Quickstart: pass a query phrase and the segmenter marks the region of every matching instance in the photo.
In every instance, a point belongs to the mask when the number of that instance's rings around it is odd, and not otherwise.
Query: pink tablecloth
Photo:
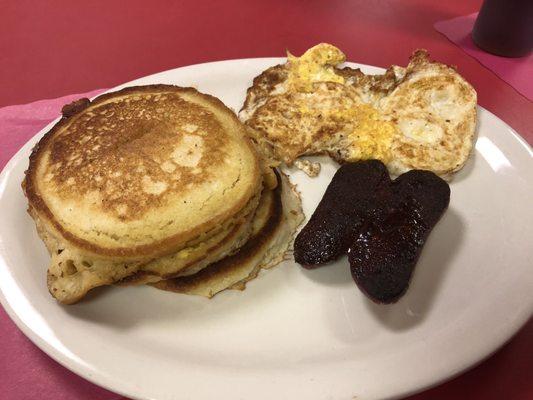
[[[0,337],[2,342],[0,346],[0,400],[32,400],[36,399],[73,400],[113,400],[122,399],[122,396],[109,392],[84,380],[56,363],[30,342],[9,318],[4,309],[0,307]],[[0,171],[17,150],[47,124],[58,116],[63,105],[81,97],[91,97],[101,93],[104,89],[99,89],[88,93],[71,95],[51,100],[43,100],[24,105],[9,106],[0,109]]]
[[[533,54],[518,58],[514,58],[502,57],[488,53],[482,50],[475,45],[472,39],[471,34],[478,12],[435,23],[435,28],[467,53],[496,74],[529,100],[533,100]]]

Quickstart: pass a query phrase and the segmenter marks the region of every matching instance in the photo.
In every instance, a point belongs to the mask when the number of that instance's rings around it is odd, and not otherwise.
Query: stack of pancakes
[[[192,89],[165,85],[128,88],[101,96],[92,101],[82,99],[64,108],[63,117],[41,140],[33,150],[23,187],[29,203],[29,211],[51,255],[47,281],[50,292],[60,302],[70,304],[79,300],[92,288],[112,284],[150,284],[160,289],[211,296],[226,288],[242,288],[244,283],[256,276],[259,270],[276,264],[283,259],[296,229],[303,218],[298,197],[284,175],[266,166],[246,135],[246,129],[231,110],[217,99]]]

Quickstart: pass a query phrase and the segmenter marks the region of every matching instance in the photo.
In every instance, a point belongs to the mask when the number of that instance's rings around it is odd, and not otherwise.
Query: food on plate
[[[321,200],[308,222],[296,237],[294,253],[296,262],[307,268],[311,269],[335,260],[346,253],[354,237],[354,227],[361,223],[361,210],[365,210],[377,205],[375,201],[377,189],[390,182],[389,176],[384,164],[376,160],[370,160],[365,162],[347,163],[337,170]]]
[[[51,255],[46,281],[51,294],[63,304],[75,303],[97,286],[148,284],[164,290],[210,297],[225,289],[242,288],[262,270],[280,262],[292,245],[293,236],[303,219],[299,196],[285,175],[275,168],[283,163],[299,167],[312,176],[318,174],[320,165],[301,156],[326,153],[345,165],[339,169],[309,223],[296,238],[295,260],[307,268],[315,268],[348,253],[353,278],[365,293],[377,302],[394,302],[404,293],[424,242],[449,202],[449,186],[442,180],[462,168],[472,150],[476,119],[476,92],[453,68],[429,60],[428,54],[421,49],[413,54],[407,67],[391,66],[384,75],[369,75],[348,67],[340,68],[346,56],[333,45],[319,44],[298,57],[288,54],[287,63],[270,68],[254,79],[239,118],[219,100],[192,89],[166,85],[135,86],[100,96],[94,100],[82,99],[64,107],[62,119],[34,146],[23,186],[29,205],[28,210]],[[401,176],[392,182],[389,175]]]
[[[192,89],[166,85],[152,85],[128,88],[100,96],[92,101],[83,99],[63,108],[63,117],[39,142],[33,150],[23,186],[29,205],[29,211],[51,255],[47,281],[50,293],[62,303],[70,304],[80,300],[91,288],[127,281],[128,276],[135,283],[153,282],[177,275],[180,271],[197,272],[190,266],[194,265],[198,270],[236,251],[246,243],[252,233],[257,210],[262,194],[274,188],[277,182],[274,172],[267,168],[246,134],[246,130],[232,111],[219,100]]]
[[[392,182],[383,163],[375,160],[344,164],[336,173],[312,217],[296,238],[294,246],[295,261],[307,268],[315,268],[330,262],[347,253],[353,279],[369,298],[380,303],[391,303],[397,301],[406,291],[415,266],[427,237],[449,205],[450,189],[445,181],[430,171],[412,170],[401,175]]]
[[[214,263],[193,274],[180,274],[180,276],[173,279],[162,280],[152,285],[160,289],[182,293],[199,295],[210,297],[225,289],[244,289],[246,282],[256,277],[261,269],[268,269],[282,261],[285,253],[291,245],[294,234],[297,228],[303,220],[303,214],[298,196],[291,186],[286,175],[279,174],[279,185],[273,190],[266,190],[266,194],[262,196],[253,222],[251,237],[237,252]]]
[[[407,290],[410,279],[423,247],[431,231],[448,207],[450,195],[450,189],[446,182],[429,171],[412,170],[399,177],[390,184],[391,198],[388,202],[385,213],[373,215],[364,219],[355,232],[355,239],[348,249],[348,257],[353,278],[361,290],[374,300],[381,303],[391,303],[397,301]]]
[[[254,139],[275,164],[294,164],[313,177],[319,172],[319,165],[299,158],[306,155],[327,154],[339,161],[348,162],[377,158],[386,165],[390,173],[396,176],[413,169],[429,170],[442,177],[448,178],[464,166],[472,150],[476,123],[476,91],[453,68],[430,60],[425,49],[414,52],[407,67],[392,66],[383,75],[367,75],[356,69],[338,66],[345,61],[345,55],[334,46],[322,43],[308,50],[299,58],[288,54],[287,63],[269,68],[255,78],[239,116],[247,124]]]

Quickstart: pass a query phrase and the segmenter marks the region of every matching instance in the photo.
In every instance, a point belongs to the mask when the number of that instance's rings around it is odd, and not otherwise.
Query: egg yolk
[[[361,104],[355,105],[351,104],[338,104],[336,108],[328,109],[320,108],[320,114],[323,121],[329,125],[336,126],[341,131],[349,130],[346,147],[348,161],[355,161],[369,159],[378,159],[386,163],[391,160],[391,150],[395,128],[393,124],[383,119],[379,111],[375,108],[368,104]],[[313,91],[313,82],[334,82],[342,84],[346,83],[345,78],[335,73],[335,66],[345,61],[345,55],[337,48],[331,45],[323,43],[309,49],[301,57],[296,57],[288,53],[288,78],[289,90],[308,93]],[[309,109],[305,104],[299,107],[299,112],[312,118],[318,111]]]
[[[370,105],[366,104],[357,104],[359,105],[344,108],[341,106],[334,109],[320,109],[320,114],[323,122],[327,125],[337,127],[339,132],[343,131],[348,132],[345,143],[345,148],[347,151],[346,161],[354,162],[359,160],[376,159],[380,160],[386,163],[391,160],[391,149],[395,132],[395,125],[390,122],[383,119],[379,111]],[[313,118],[317,113],[317,111],[304,106],[299,107],[300,115],[307,115]]]
[[[298,91],[308,92],[312,91],[314,82],[334,82],[344,84],[346,79],[335,73],[334,66],[345,61],[345,55],[337,48],[328,44],[320,44],[309,49],[300,57],[296,57],[287,52],[287,57],[289,62],[288,77],[288,83],[291,88]]]
[[[353,130],[349,134],[352,144],[349,149],[349,161],[353,161],[371,159],[377,159],[386,163],[390,161],[391,157],[391,150],[395,129],[393,124],[382,119],[380,113],[374,107],[364,104],[351,109],[344,117],[346,122],[350,121],[354,126]]]

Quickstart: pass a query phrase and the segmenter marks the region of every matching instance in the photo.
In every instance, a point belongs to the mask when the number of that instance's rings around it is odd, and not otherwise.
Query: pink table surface
[[[471,33],[478,14],[479,13],[473,13],[468,15],[437,22],[434,26],[439,31],[464,50],[468,54],[476,59],[482,64],[487,67],[529,100],[533,100],[533,53],[527,56],[516,58],[503,57],[491,54],[484,51],[477,47],[472,40]]]

